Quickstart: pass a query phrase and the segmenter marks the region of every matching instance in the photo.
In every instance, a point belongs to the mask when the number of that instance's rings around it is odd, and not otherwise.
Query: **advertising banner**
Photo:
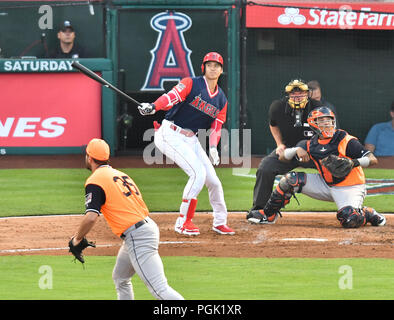
[[[0,98],[0,147],[77,147],[85,145],[94,137],[101,137],[101,85],[80,73],[2,73],[0,77],[0,84],[2,91]]]
[[[320,29],[340,29],[371,30],[394,30],[394,3],[370,2],[360,2],[356,3],[352,2],[290,2],[292,1],[271,2],[257,1],[256,4],[247,6],[247,14],[246,23],[248,28],[287,28]],[[269,4],[269,6],[262,6],[257,4]]]

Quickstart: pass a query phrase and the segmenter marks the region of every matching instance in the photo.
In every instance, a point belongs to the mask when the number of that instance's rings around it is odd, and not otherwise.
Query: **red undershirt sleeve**
[[[226,118],[227,106],[227,102],[225,106],[221,111],[220,111],[217,117],[213,122],[211,126],[211,132],[209,138],[209,146],[212,147],[217,147],[221,137],[221,131],[224,121],[225,123]]]
[[[154,102],[156,111],[161,110],[167,111],[172,108],[172,106],[184,101],[189,94],[193,86],[193,82],[191,78],[184,78],[175,86],[167,93],[161,96]]]

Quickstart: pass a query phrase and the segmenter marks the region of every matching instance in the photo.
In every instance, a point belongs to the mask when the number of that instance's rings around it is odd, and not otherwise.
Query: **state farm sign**
[[[394,15],[390,13],[394,12],[394,3],[370,3],[366,2],[360,3],[318,2],[301,2],[279,2],[280,7],[247,6],[247,27],[252,28],[288,28],[327,29],[365,29],[388,30],[394,30]],[[276,3],[269,2],[271,5]],[[259,3],[265,3],[260,1]]]
[[[2,91],[0,98],[0,147],[77,147],[85,145],[94,137],[101,137],[101,85],[78,73],[20,73],[18,74],[0,74],[0,84]]]

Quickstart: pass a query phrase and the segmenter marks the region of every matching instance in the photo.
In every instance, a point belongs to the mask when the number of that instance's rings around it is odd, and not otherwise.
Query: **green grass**
[[[278,259],[264,258],[214,258],[192,257],[163,257],[166,275],[170,285],[189,300],[337,300],[394,300],[394,260],[386,259],[300,259],[282,258]],[[74,264],[70,256],[33,256],[1,256],[0,261],[0,300],[97,300],[117,299],[111,276],[116,257],[100,256],[87,256],[85,270],[80,263]],[[149,300],[154,299],[136,275],[133,279],[136,300]],[[50,283],[48,279],[48,268],[43,272],[39,272],[41,266],[49,266],[52,273],[52,289],[45,289]],[[346,273],[341,272],[341,266],[347,266]],[[226,286],[217,286],[221,283],[226,283]]]
[[[0,171],[0,190],[2,207],[1,216],[48,214],[82,213],[84,209],[84,182],[89,175],[88,170],[76,169],[5,169]]]
[[[82,213],[84,209],[84,183],[90,172],[85,169],[1,169],[0,174],[1,216],[32,215]],[[142,192],[150,211],[178,211],[181,200],[183,189],[187,181],[187,175],[179,168],[168,168],[162,169],[158,168],[146,169],[121,169],[133,178]],[[250,170],[250,176],[239,176],[233,175],[233,170],[226,168],[218,168],[217,173],[222,182],[225,194],[226,203],[229,211],[248,211],[252,204],[255,168]],[[293,199],[284,211],[337,211],[334,203],[315,200],[299,193],[300,205]],[[394,204],[394,199],[393,195],[366,197],[365,205],[371,206],[380,212],[393,212]],[[394,170],[374,169],[366,169],[367,178],[388,179],[394,179]],[[211,211],[206,187],[205,186],[199,197],[197,211]],[[306,172],[314,172],[310,170]]]
[[[390,300],[394,299],[394,259],[290,259],[244,258],[162,257],[167,277],[171,286],[190,300],[291,300],[303,299],[320,300],[335,299],[342,300],[369,299]],[[0,256],[0,300],[97,300],[117,299],[111,276],[116,257],[98,256],[88,256],[85,270],[80,263],[73,264],[71,256]],[[84,212],[84,182],[90,173],[85,169],[1,169],[0,174],[1,216],[35,215],[78,213]],[[138,184],[151,211],[177,211],[187,177],[178,167],[164,169],[123,169]],[[253,175],[257,169],[251,169],[250,176],[235,176],[232,169],[218,168],[217,173],[223,184],[227,206],[230,211],[248,210],[251,205],[254,182]],[[336,211],[335,204],[311,199],[302,195],[298,195],[300,206],[293,200],[285,210],[312,211]],[[392,212],[394,205],[394,196],[367,197],[365,204],[373,207],[382,212]],[[42,289],[39,285],[45,274],[39,273],[40,266],[49,266],[53,272],[53,289]],[[145,300],[154,299],[137,276],[133,280],[136,299]],[[339,272],[341,266],[350,266],[352,273],[352,289],[341,289],[339,285],[340,280],[344,275]],[[370,169],[365,171],[368,178],[394,179],[394,170]],[[200,195],[197,210],[211,210],[205,187]],[[218,283],[226,283],[226,286],[218,288]]]

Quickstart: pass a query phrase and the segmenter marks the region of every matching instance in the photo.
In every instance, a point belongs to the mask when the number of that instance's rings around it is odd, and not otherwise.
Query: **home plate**
[[[310,241],[323,242],[328,241],[328,239],[320,238],[284,238],[280,240],[285,241]]]

